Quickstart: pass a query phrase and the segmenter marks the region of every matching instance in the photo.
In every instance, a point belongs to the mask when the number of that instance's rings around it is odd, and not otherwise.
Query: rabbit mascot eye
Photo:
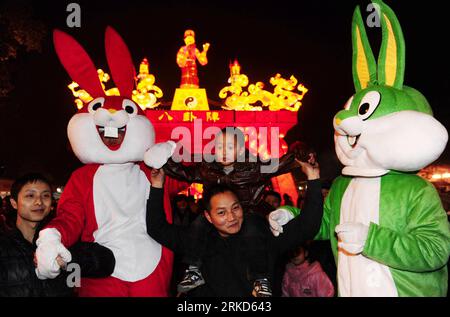
[[[377,64],[371,50],[359,7],[354,12],[352,27],[353,55],[353,74],[356,93],[334,119],[336,153],[344,167],[342,175],[335,180],[324,204],[324,218],[317,239],[330,239],[338,268],[339,296],[381,296],[386,297],[409,296],[447,296],[447,263],[450,251],[450,235],[447,217],[437,192],[433,185],[411,172],[416,172],[436,160],[444,151],[448,138],[447,130],[433,117],[431,108],[424,96],[416,90],[403,85],[405,61],[405,45],[400,25],[393,11],[381,1],[373,0],[379,14],[383,33],[380,55]]]
[[[149,236],[146,230],[146,205],[150,189],[150,171],[143,162],[145,157],[148,165],[158,168],[163,165],[172,154],[175,144],[171,141],[154,145],[154,128],[138,105],[131,100],[135,71],[128,48],[118,33],[113,28],[107,27],[105,37],[106,56],[112,77],[120,92],[120,96],[106,96],[99,80],[95,66],[86,52],[75,39],[63,32],[55,29],[53,38],[56,52],[62,64],[72,79],[91,95],[94,99],[75,114],[68,123],[68,136],[74,153],[85,165],[73,173],[66,186],[58,206],[57,215],[45,229],[41,231],[37,244],[37,266],[36,273],[40,279],[53,278],[60,272],[55,260],[58,255],[67,254],[67,248],[79,240],[89,242],[95,242],[108,248],[113,252],[115,259],[114,271],[110,277],[94,279],[81,279],[80,296],[167,296],[171,271],[172,254]],[[167,209],[167,217],[171,218]]]

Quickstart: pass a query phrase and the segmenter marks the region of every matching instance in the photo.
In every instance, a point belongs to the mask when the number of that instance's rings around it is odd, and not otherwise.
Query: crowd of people
[[[244,146],[244,135],[237,129],[224,129],[217,135],[217,148],[233,148],[229,156],[218,156],[218,160],[212,163],[198,163],[187,167],[170,159],[162,169],[152,169],[151,189],[147,209],[147,232],[158,242],[174,251],[174,259],[171,292],[172,296],[247,296],[251,294],[257,297],[280,296],[333,296],[336,282],[334,264],[328,244],[320,245],[312,240],[321,222],[322,201],[320,177],[318,165],[312,152],[305,162],[301,162],[291,153],[282,157],[279,169],[262,177],[255,177],[262,162],[250,163],[248,159],[238,164],[238,155],[249,155]],[[0,282],[2,286],[0,296],[76,296],[76,288],[69,287],[67,283],[68,274],[65,270],[70,263],[76,263],[81,266],[82,277],[92,278],[109,276],[114,269],[114,256],[111,250],[95,242],[78,242],[65,254],[60,255],[55,263],[62,272],[54,279],[40,279],[34,272],[36,268],[35,254],[40,230],[54,218],[57,207],[49,181],[43,175],[30,173],[19,178],[12,184],[11,195],[3,199],[0,217]],[[269,215],[283,205],[294,205],[289,197],[283,197],[277,192],[270,189],[270,177],[285,173],[297,167],[301,168],[308,179],[307,195],[300,195],[297,207],[302,207],[302,214],[289,224],[280,238],[275,238],[270,230]],[[205,187],[204,198],[196,200],[191,196],[179,194],[171,199],[173,221],[169,224],[166,220],[162,197],[165,174],[182,181],[203,183]]]
[[[0,252],[0,291],[2,296],[73,296],[77,283],[67,283],[70,277],[80,280],[76,289],[78,296],[146,297],[153,296],[213,296],[220,297],[321,296],[376,297],[446,296],[448,292],[448,260],[450,252],[450,226],[440,198],[434,186],[415,173],[436,161],[446,148],[448,137],[447,129],[433,117],[433,112],[425,97],[418,90],[404,85],[405,49],[403,34],[395,13],[382,1],[376,0],[383,35],[378,62],[374,59],[360,9],[355,9],[352,24],[354,94],[333,119],[335,150],[343,169],[330,186],[322,181],[315,152],[307,147],[291,146],[285,155],[266,161],[252,156],[245,146],[245,138],[240,128],[226,127],[215,135],[213,158],[198,162],[174,156],[177,145],[171,140],[155,144],[155,130],[145,112],[132,99],[135,82],[133,60],[124,39],[111,27],[106,27],[104,43],[108,65],[120,95],[105,95],[95,65],[83,47],[70,35],[56,29],[53,34],[53,42],[58,58],[72,79],[93,98],[72,117],[67,128],[69,141],[74,154],[84,165],[74,171],[66,184],[55,211],[49,183],[42,175],[29,174],[17,179],[11,188],[10,209],[1,219]],[[299,168],[304,173],[307,188],[296,203],[286,193],[275,193],[270,185],[272,178]],[[176,196],[182,182],[204,184],[203,199],[197,203],[189,197]],[[179,53],[178,60],[187,87],[196,87],[194,63],[185,63],[185,55]],[[187,46],[193,44],[193,31],[185,33]],[[205,44],[204,51],[196,57],[205,58],[209,46]],[[78,276],[70,271],[78,266]],[[327,240],[324,245],[316,240]]]
[[[146,226],[148,235],[175,253],[170,292],[172,296],[244,296],[267,297],[271,296],[294,297],[332,297],[337,295],[336,267],[330,245],[327,241],[313,241],[322,220],[323,202],[331,185],[327,182],[320,182],[320,172],[315,153],[309,148],[306,157],[301,143],[280,159],[280,168],[262,177],[256,177],[261,161],[251,163],[243,141],[244,135],[237,129],[223,129],[216,137],[216,147],[232,149],[212,163],[201,162],[186,166],[171,159],[160,169],[152,169],[150,195],[147,204]],[[30,173],[18,178],[11,187],[11,195],[2,200],[0,221],[0,296],[77,296],[77,289],[67,285],[68,272],[64,270],[71,262],[81,266],[82,277],[92,278],[107,277],[113,272],[115,260],[111,250],[95,242],[78,242],[66,254],[62,253],[55,262],[61,272],[55,279],[40,279],[35,273],[35,262],[36,240],[41,229],[54,217],[57,206],[52,194],[50,182],[42,175]],[[307,189],[300,193],[296,205],[290,197],[272,190],[269,182],[272,177],[299,167],[307,178]],[[171,199],[172,223],[167,222],[164,210],[164,185],[166,176],[189,183],[203,183],[205,188],[203,198],[196,200],[190,195],[178,194]],[[279,207],[300,210],[300,215],[284,227],[281,236],[272,225],[269,218],[273,212],[280,211]],[[242,161],[238,160],[239,155],[248,156]]]
[[[170,159],[162,169],[152,169],[151,189],[147,209],[147,232],[158,242],[172,250],[175,254],[170,292],[172,296],[247,296],[251,294],[258,297],[274,296],[293,297],[332,297],[337,295],[336,267],[329,242],[313,240],[321,221],[322,203],[331,185],[327,182],[319,182],[320,175],[315,155],[311,150],[306,161],[300,161],[292,152],[281,159],[283,169],[256,182],[254,177],[245,176],[252,167],[248,160],[239,166],[237,158],[239,154],[248,155],[243,144],[243,135],[238,133],[227,134],[227,130],[223,129],[218,138],[219,146],[235,149],[229,157],[222,156],[214,163],[199,163],[186,166]],[[109,276],[114,268],[114,256],[111,250],[97,243],[79,242],[70,249],[70,256],[60,257],[57,262],[63,272],[54,279],[39,279],[34,272],[36,264],[34,258],[39,230],[54,217],[57,205],[52,193],[50,182],[43,175],[30,173],[18,178],[11,187],[11,195],[2,199],[0,218],[0,296],[77,296],[77,290],[67,285],[67,272],[63,270],[70,263],[78,263],[82,269],[82,276],[92,278]],[[195,200],[191,195],[177,194],[171,201],[173,223],[168,223],[164,215],[163,192],[165,173],[178,180],[206,184],[203,198]],[[270,178],[295,168],[300,167],[308,179],[307,190],[300,192],[298,201],[295,205],[288,195],[283,196],[270,188]],[[282,206],[286,208],[290,206],[303,210],[302,217],[298,217],[286,227],[281,240],[273,237],[268,216]]]

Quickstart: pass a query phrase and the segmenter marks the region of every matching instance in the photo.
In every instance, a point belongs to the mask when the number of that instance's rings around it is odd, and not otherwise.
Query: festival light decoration
[[[175,94],[172,103],[171,110],[187,110],[193,111],[195,110],[208,111],[209,107],[206,89],[200,88],[197,67],[197,61],[204,66],[208,63],[207,53],[211,44],[207,43],[203,44],[203,51],[201,51],[196,47],[195,38],[195,32],[192,30],[186,30],[184,34],[184,39],[185,45],[180,48],[176,57],[176,61],[181,71],[181,80],[180,87],[175,90]]]
[[[450,183],[450,166],[446,165],[431,165],[427,167],[418,172],[418,175],[425,179],[426,179],[431,182],[436,184],[443,183],[441,184],[446,184]]]
[[[137,82],[137,89],[132,92],[132,99],[140,106],[142,110],[156,108],[160,104],[156,99],[162,97],[163,93],[161,89],[155,85],[155,76],[149,73],[149,65],[148,61],[145,57],[141,63],[139,69],[139,73],[136,78]],[[85,104],[89,103],[93,99],[88,92],[82,89],[76,89],[80,86],[76,82],[72,82],[68,87],[76,98],[75,103],[78,109],[81,109]],[[105,85],[109,82],[110,78],[109,74],[98,68],[97,72],[104,91],[107,96],[119,96],[120,94],[119,90],[115,87],[105,90]]]
[[[182,194],[186,196],[191,196],[196,200],[201,199],[203,196],[203,185],[198,183],[192,183],[191,185],[184,190],[179,192],[178,194]]]
[[[74,97],[76,97],[75,102],[76,107],[79,109],[83,108],[84,104],[89,103],[93,99],[87,91],[82,89],[76,89],[80,86],[75,82],[73,82],[67,86],[72,92]],[[107,96],[116,96],[121,95],[116,87],[106,90],[105,89],[105,85],[110,79],[109,74],[105,72],[101,69],[98,69],[97,71],[100,82],[104,91]]]
[[[208,64],[207,53],[211,44],[207,43],[203,44],[203,51],[199,51],[196,46],[195,36],[195,32],[192,30],[186,30],[184,34],[184,39],[185,45],[180,48],[177,54],[176,59],[178,65],[181,69],[181,81],[180,88],[184,88],[188,89],[193,88],[199,88],[199,81],[196,62],[197,61],[203,66]]]
[[[226,110],[249,111],[262,111],[262,106],[253,106],[258,100],[264,103],[268,101],[262,92],[264,85],[262,82],[258,82],[249,86],[248,91],[244,91],[243,88],[247,86],[249,82],[247,75],[240,73],[241,67],[236,59],[232,64],[229,65],[230,71],[230,76],[228,80],[229,86],[222,88],[219,93],[219,97],[222,99],[226,99],[225,104],[222,108]],[[230,92],[231,96],[228,96]]]
[[[270,82],[274,87],[274,93],[264,90],[264,83],[257,82],[248,86],[248,91],[243,90],[249,84],[248,76],[241,74],[241,67],[236,59],[232,64],[229,65],[230,71],[230,76],[228,80],[229,86],[222,88],[219,93],[219,97],[226,100],[223,109],[227,110],[248,111],[261,111],[265,107],[272,111],[286,110],[297,112],[302,104],[301,101],[308,90],[302,83],[297,86],[298,81],[293,75],[288,79],[283,78],[279,73],[270,78]],[[256,106],[256,102],[260,102],[263,106]],[[293,92],[296,88],[300,93]]]
[[[143,110],[148,109],[152,109],[157,107],[161,104],[157,100],[157,98],[162,98],[163,94],[162,90],[158,86],[154,85],[155,81],[155,76],[149,72],[149,64],[148,59],[144,58],[141,63],[139,69],[139,73],[137,76],[137,89],[132,91],[132,98]]]
[[[270,82],[274,86],[274,92],[272,96],[270,105],[269,106],[269,110],[274,111],[286,109],[292,111],[297,112],[302,104],[301,102],[304,96],[308,91],[308,90],[302,83],[297,86],[298,80],[292,75],[289,80],[282,78],[280,74],[277,74],[273,77],[271,77]],[[300,94],[293,92],[296,87],[300,92]]]
[[[151,121],[158,132],[156,136],[158,142],[162,142],[169,138],[174,128],[182,127],[191,132],[191,137],[179,141],[189,148],[193,144],[196,133],[194,127],[196,119],[204,123],[200,133],[207,127],[241,126],[247,132],[252,133],[250,142],[247,135],[247,142],[250,152],[264,160],[277,156],[281,156],[287,152],[288,147],[284,139],[284,133],[298,122],[296,112],[301,107],[303,98],[309,90],[293,76],[286,80],[279,73],[270,78],[269,82],[273,87],[273,92],[267,91],[263,82],[250,83],[248,75],[241,73],[241,66],[236,59],[229,65],[230,75],[228,81],[229,85],[220,90],[219,97],[225,99],[221,109],[232,111],[210,109],[205,87],[200,89],[196,65],[194,58],[202,65],[208,64],[206,55],[209,48],[209,43],[204,44],[202,53],[195,48],[195,33],[188,29],[185,33],[185,45],[177,53],[177,63],[183,72],[180,87],[176,88],[170,108],[162,107],[158,99],[164,97],[161,89],[155,85],[155,76],[150,73],[149,61],[144,57],[139,67],[139,73],[136,77],[136,88],[133,92],[132,98],[143,110],[147,110],[146,115]],[[289,173],[272,179],[273,188],[281,193],[288,193],[295,201],[297,196],[297,186]],[[79,110],[93,99],[73,81],[68,87],[75,97],[75,104]],[[275,128],[284,131],[277,136],[278,148],[272,148],[272,141],[264,142],[265,137],[254,128]],[[203,190],[200,184],[192,184],[189,188],[189,194],[199,199]],[[99,69],[98,73],[103,89],[110,79],[108,74]],[[118,88],[112,88],[105,91],[105,95],[119,95]]]

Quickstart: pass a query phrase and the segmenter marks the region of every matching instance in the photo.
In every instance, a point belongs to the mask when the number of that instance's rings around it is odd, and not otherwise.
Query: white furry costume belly
[[[366,257],[361,254],[356,256],[348,255],[339,250],[338,257],[338,275],[339,295],[345,297],[397,297],[398,295],[394,281],[388,267]],[[381,182],[381,177],[374,178],[354,178],[346,189],[342,200],[340,214],[340,223],[349,222],[359,222],[368,226],[371,222],[379,224],[379,209]]]
[[[129,163],[125,164],[109,164],[100,166],[94,177],[93,188],[95,213],[98,229],[93,234],[96,242],[112,250],[115,256],[116,264],[112,276],[125,281],[133,282],[143,279],[152,273],[160,261],[162,250],[161,245],[154,240],[147,234],[146,225],[146,203],[149,196],[150,184],[145,174],[136,163]]]

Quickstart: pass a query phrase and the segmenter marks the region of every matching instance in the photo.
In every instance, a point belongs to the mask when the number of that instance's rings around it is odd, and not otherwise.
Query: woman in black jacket
[[[34,253],[36,248],[35,240],[38,236],[39,228],[43,227],[52,209],[52,197],[51,188],[48,181],[41,174],[27,174],[13,184],[11,190],[11,205],[17,212],[17,216],[14,222],[9,221],[9,227],[5,224],[0,230],[0,297],[51,297],[70,296],[74,295],[73,285],[74,279],[69,276],[70,272],[64,272],[54,279],[42,280],[38,279],[35,272]],[[95,243],[79,243],[71,249],[71,261],[67,258],[58,258],[58,264],[64,269],[68,263],[77,263],[80,268],[81,276],[96,277],[103,277],[108,276],[113,272],[115,261],[112,251]]]

